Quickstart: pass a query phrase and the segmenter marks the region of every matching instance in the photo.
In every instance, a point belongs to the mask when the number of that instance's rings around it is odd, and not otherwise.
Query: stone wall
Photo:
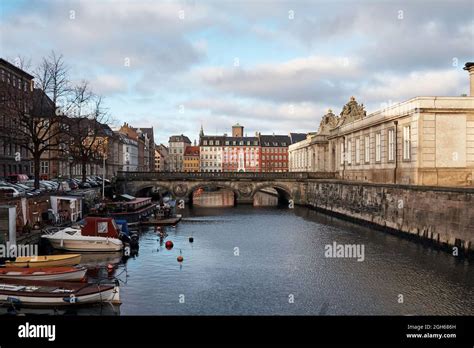
[[[445,246],[456,246],[465,251],[472,253],[474,248],[474,189],[466,188],[449,188],[403,185],[376,184],[322,180],[314,181],[308,181],[306,192],[306,199],[299,202],[324,211],[337,214],[364,222],[369,222],[381,227],[431,240]]]

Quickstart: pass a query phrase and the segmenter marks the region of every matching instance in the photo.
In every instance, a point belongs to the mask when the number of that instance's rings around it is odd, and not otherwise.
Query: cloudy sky
[[[458,96],[468,92],[468,75],[462,68],[465,62],[474,60],[474,1],[296,1],[263,0],[241,1],[222,0],[216,1],[91,1],[43,1],[1,0],[0,5],[0,56],[11,60],[18,56],[31,58],[33,66],[52,50],[64,55],[74,81],[89,80],[94,90],[104,96],[111,115],[119,124],[126,121],[135,126],[154,126],[157,143],[166,143],[170,135],[183,133],[195,140],[202,124],[206,133],[211,134],[229,132],[232,124],[240,122],[249,136],[256,131],[285,134],[291,131],[309,132],[316,129],[323,114],[330,108],[339,113],[352,94],[370,113],[387,104],[425,95]]]

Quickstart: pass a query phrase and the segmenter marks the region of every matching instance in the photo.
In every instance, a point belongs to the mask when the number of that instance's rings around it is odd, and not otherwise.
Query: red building
[[[258,137],[225,137],[224,141],[222,167],[224,172],[260,172],[260,149]]]
[[[290,144],[290,137],[285,135],[259,135],[259,140],[261,149],[260,154],[260,164],[261,172],[288,172],[288,147]]]

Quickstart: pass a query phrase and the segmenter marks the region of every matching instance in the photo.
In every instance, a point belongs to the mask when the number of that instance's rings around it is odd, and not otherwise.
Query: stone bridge
[[[118,192],[139,196],[146,195],[150,192],[169,193],[178,200],[182,199],[186,202],[192,202],[193,193],[200,188],[220,188],[234,191],[234,203],[253,203],[254,195],[258,192],[270,188],[276,189],[280,202],[287,202],[291,200],[296,204],[305,204],[307,179],[334,179],[334,173],[314,173],[302,172],[268,173],[233,172],[205,172],[189,173],[175,172],[171,173],[165,172],[118,172],[115,185]]]

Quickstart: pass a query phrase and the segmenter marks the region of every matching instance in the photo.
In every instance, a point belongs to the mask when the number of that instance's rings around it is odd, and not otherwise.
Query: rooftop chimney
[[[467,62],[465,65],[464,70],[468,71],[470,76],[470,96],[474,96],[474,62]]]

